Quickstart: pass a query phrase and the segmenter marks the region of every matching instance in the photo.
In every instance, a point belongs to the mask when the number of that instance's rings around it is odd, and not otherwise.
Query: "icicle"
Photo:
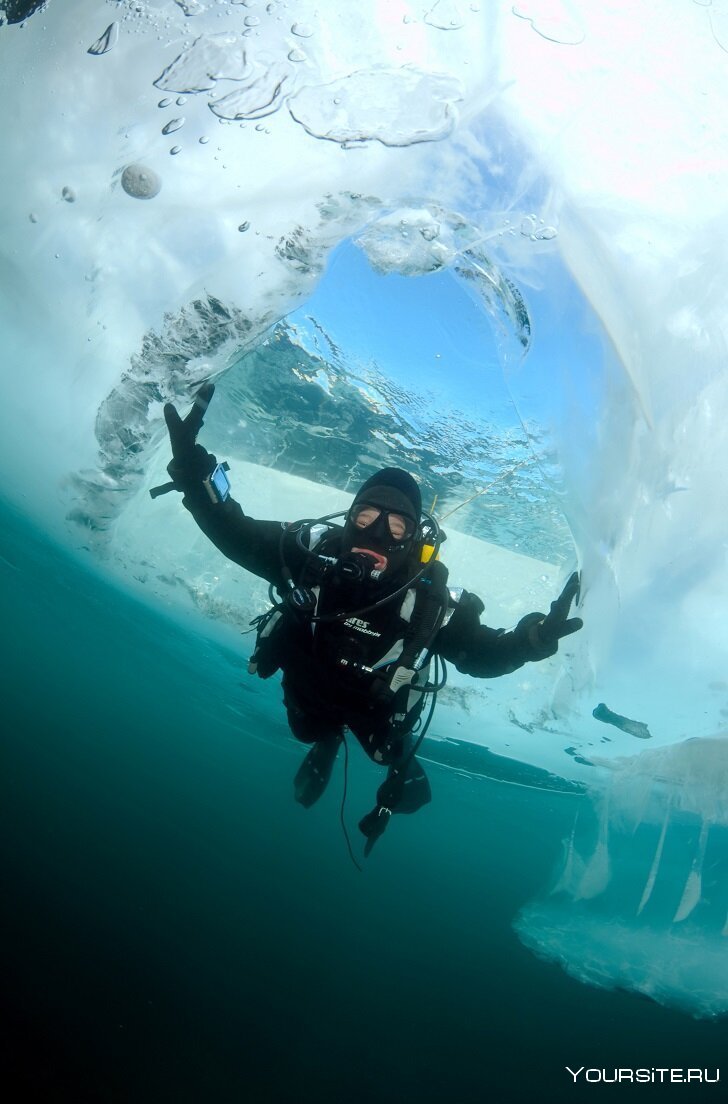
[[[561,874],[556,883],[551,891],[551,896],[561,892],[572,892],[572,888],[576,881],[575,872],[575,860],[578,860],[581,867],[581,860],[575,854],[575,835],[579,813],[577,809],[568,843],[566,846],[566,851],[563,868]]]
[[[637,916],[641,913],[650,898],[655,882],[660,863],[670,815],[671,807],[671,802],[667,807],[657,847],[650,870],[637,911]]]
[[[710,824],[707,820],[703,822],[695,856],[684,889],[679,905],[673,919],[673,923],[681,922],[688,917],[700,900],[702,889],[702,868],[704,860]]]
[[[576,895],[576,899],[590,899],[599,895],[604,891],[610,879],[610,869],[608,845],[608,793],[605,797],[598,838],[595,850],[583,874]]]

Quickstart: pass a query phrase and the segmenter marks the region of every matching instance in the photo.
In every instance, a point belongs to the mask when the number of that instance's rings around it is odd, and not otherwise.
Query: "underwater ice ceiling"
[[[68,3],[0,0],[0,71],[6,108],[0,120],[2,219],[0,322],[6,378],[2,454],[3,494],[70,547],[91,547],[127,579],[194,599],[207,614],[233,622],[262,599],[251,588],[209,567],[205,550],[188,545],[168,502],[153,513],[146,492],[168,460],[160,409],[167,399],[184,405],[201,379],[218,379],[218,408],[207,427],[234,464],[260,463],[256,504],[274,516],[285,494],[335,498],[380,460],[407,459],[431,491],[453,505],[492,481],[493,491],[453,520],[452,564],[504,619],[553,593],[560,574],[577,562],[583,571],[585,628],[566,652],[531,679],[477,691],[455,685],[442,732],[464,715],[467,739],[587,781],[596,812],[577,824],[557,893],[521,926],[523,937],[582,976],[629,984],[660,997],[689,988],[690,979],[655,977],[652,960],[627,981],[581,952],[600,943],[603,916],[616,917],[632,938],[653,920],[668,938],[694,924],[711,941],[725,931],[725,903],[711,881],[726,829],[711,805],[711,780],[725,764],[728,716],[727,549],[726,208],[728,45],[724,4],[683,0],[617,2],[370,0],[343,8],[331,0],[74,0]],[[647,780],[643,804],[628,813],[641,828],[639,856],[628,857],[610,781],[634,758]],[[727,1003],[724,979],[701,999],[676,1001],[698,1014],[713,1014]],[[443,302],[453,289],[476,313],[453,334]],[[336,259],[353,252],[381,282],[377,293]],[[609,896],[631,862],[641,900]],[[691,805],[679,804],[687,782],[670,764],[690,755]],[[441,327],[418,346],[416,320],[426,315]],[[395,320],[382,327],[386,299]]]

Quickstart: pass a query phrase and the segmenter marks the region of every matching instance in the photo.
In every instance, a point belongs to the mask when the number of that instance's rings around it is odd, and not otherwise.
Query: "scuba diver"
[[[463,673],[484,678],[500,676],[556,654],[559,640],[583,627],[581,618],[568,616],[579,589],[579,575],[574,572],[548,614],[529,613],[509,632],[479,623],[485,605],[475,594],[448,588],[448,571],[438,557],[444,536],[433,516],[423,513],[419,486],[410,474],[399,468],[384,468],[365,481],[347,512],[289,523],[252,519],[231,496],[224,465],[196,441],[215,385],[204,384],[184,421],[171,403],[163,408],[174,456],[167,469],[172,482],[152,491],[152,496],[176,489],[199,527],[225,556],[269,583],[273,607],[256,620],[258,635],[249,670],[265,679],[281,670],[284,707],[293,736],[310,747],[294,780],[294,800],[308,808],[323,794],[347,728],[370,758],[388,769],[372,810],[359,822],[367,856],[394,814],[413,813],[431,800],[430,784],[416,755],[431,717],[445,659]],[[424,725],[422,716],[428,697],[431,705]],[[435,683],[428,681],[434,665]]]

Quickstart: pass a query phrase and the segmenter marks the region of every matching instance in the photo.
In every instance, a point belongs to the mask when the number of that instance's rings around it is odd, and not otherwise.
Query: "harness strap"
[[[389,666],[392,670],[391,688],[393,692],[419,689],[410,685],[417,672],[427,664],[429,651],[439,630],[446,619],[450,597],[447,587],[448,571],[440,561],[432,561],[412,590],[408,590],[398,608],[399,616],[408,597],[413,594],[414,601],[408,627],[402,640],[401,652],[379,660],[376,665],[377,670]],[[299,587],[314,585],[312,608],[301,606],[293,612],[280,603],[257,619],[258,631],[254,652],[249,664],[249,672],[267,678],[279,668],[277,647],[274,641],[284,629],[284,622],[293,614],[301,625],[316,614],[319,596],[317,572],[306,563],[298,583]],[[327,550],[326,546],[331,544],[330,530],[326,529],[311,550]]]
[[[417,585],[414,608],[410,621],[410,628],[404,639],[404,646],[397,666],[417,671],[424,663],[429,650],[440,628],[447,610],[449,595],[447,589],[448,569],[439,561],[434,561]]]

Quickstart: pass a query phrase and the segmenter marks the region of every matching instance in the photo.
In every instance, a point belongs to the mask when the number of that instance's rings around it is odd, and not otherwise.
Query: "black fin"
[[[394,813],[414,813],[431,801],[432,796],[429,781],[421,764],[415,759],[410,759],[405,766],[391,766],[386,781],[379,787],[377,794],[378,805],[389,808]]]
[[[365,815],[359,823],[359,829],[366,837],[364,852],[365,857],[368,857],[375,843],[384,832],[391,818],[390,812],[382,807],[377,806],[369,813]]]
[[[294,779],[294,797],[296,802],[308,809],[322,796],[329,782],[341,740],[336,737],[329,737],[316,742],[307,754]]]

